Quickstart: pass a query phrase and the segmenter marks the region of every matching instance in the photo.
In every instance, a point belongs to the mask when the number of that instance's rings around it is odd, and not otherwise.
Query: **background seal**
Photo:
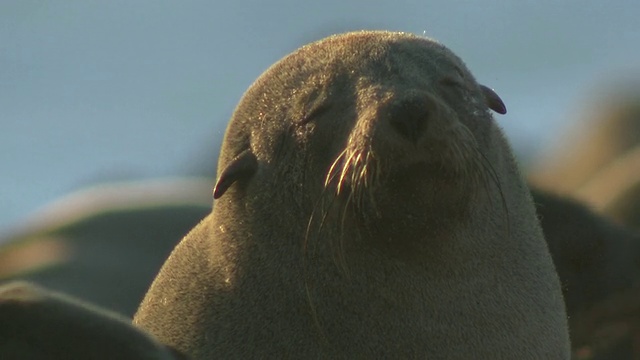
[[[124,317],[57,292],[53,292],[26,282],[17,281],[0,286],[0,359],[61,360],[107,359],[166,360],[188,359],[184,355],[157,342],[153,337],[134,327]]]

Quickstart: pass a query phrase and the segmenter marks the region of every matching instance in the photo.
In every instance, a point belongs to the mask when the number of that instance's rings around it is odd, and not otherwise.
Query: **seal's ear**
[[[481,84],[479,86],[483,93],[487,106],[494,111],[500,114],[506,114],[507,110],[502,100],[495,91],[488,87]]]
[[[257,160],[251,149],[245,150],[233,159],[222,172],[214,188],[213,195],[214,199],[220,198],[232,184],[241,179],[247,178],[253,175],[257,168]]]

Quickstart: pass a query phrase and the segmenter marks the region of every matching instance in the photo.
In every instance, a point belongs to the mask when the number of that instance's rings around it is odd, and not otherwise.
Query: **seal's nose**
[[[417,143],[419,139],[423,136],[430,118],[434,115],[435,109],[434,103],[428,97],[422,96],[415,96],[410,98],[400,99],[391,105],[389,109],[388,120],[392,128],[403,137],[413,143]]]

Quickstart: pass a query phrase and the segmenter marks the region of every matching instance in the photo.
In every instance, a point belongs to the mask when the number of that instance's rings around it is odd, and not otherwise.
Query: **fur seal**
[[[640,144],[614,159],[607,165],[603,167],[580,188],[575,191],[575,196],[587,202],[597,210],[621,223],[640,230]]]
[[[488,111],[505,112],[504,104],[492,90],[478,84],[461,60],[443,45],[427,38],[401,33],[375,31],[341,34],[304,46],[271,67],[246,91],[227,128],[221,151],[213,211],[180,242],[162,267],[134,318],[134,324],[196,359],[216,357],[375,358],[379,357],[567,359],[571,351],[560,285],[530,197],[507,142]]]
[[[562,284],[569,318],[574,318],[578,313],[587,310],[595,304],[618,292],[640,285],[640,234],[617,224],[591,210],[588,206],[575,200],[532,187],[532,194],[548,245]]]
[[[603,359],[636,359],[640,353],[638,348],[632,344],[638,338],[640,319],[640,234],[632,230],[619,225],[592,210],[589,206],[575,200],[533,187],[531,191],[544,234],[561,281],[569,322],[572,339],[573,359],[590,360]]]
[[[0,286],[0,358],[5,359],[56,360],[115,359],[158,360],[187,359],[187,357],[159,343],[151,336],[132,326],[128,320],[121,316],[69,297],[60,293],[52,292],[29,283],[16,281]]]
[[[554,151],[546,155],[533,165],[529,175],[529,181],[539,187],[551,190],[560,194],[573,196],[596,206],[599,199],[599,194],[582,194],[584,187],[611,163],[640,144],[640,82],[633,80],[629,82],[613,82],[609,85],[601,84],[593,97],[584,103],[594,104],[586,107],[581,116],[583,121],[568,129],[567,134],[561,140],[561,145],[553,147]]]
[[[51,204],[28,219],[8,235],[0,236],[0,281],[23,280],[36,283],[47,288],[65,293],[127,316],[132,317],[155,275],[179,239],[211,211],[211,203],[207,199],[213,181],[195,178],[105,184],[75,192]]]

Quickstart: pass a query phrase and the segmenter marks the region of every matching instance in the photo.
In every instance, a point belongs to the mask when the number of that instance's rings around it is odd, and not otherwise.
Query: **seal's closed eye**
[[[253,175],[257,168],[257,159],[250,149],[247,149],[234,158],[231,162],[222,172],[214,188],[213,195],[214,199],[220,198],[232,184],[241,179],[247,178]]]
[[[482,92],[487,106],[494,111],[500,114],[506,114],[507,110],[502,100],[496,92],[492,89],[484,85],[478,84]],[[445,76],[439,80],[439,84],[449,87],[452,87],[469,90],[469,88],[464,81],[460,78],[455,77],[451,76]]]
[[[492,89],[481,84],[479,86],[483,93],[486,102],[488,107],[494,111],[500,114],[506,114],[506,107],[501,99],[497,93]]]
[[[439,79],[438,83],[442,85],[452,87],[456,87],[469,90],[468,89],[468,88],[462,79],[462,77],[446,76],[445,76],[440,79]]]
[[[323,103],[310,110],[307,114],[305,114],[303,118],[298,122],[297,126],[303,126],[322,115],[328,111],[330,107],[330,105],[326,103]]]

